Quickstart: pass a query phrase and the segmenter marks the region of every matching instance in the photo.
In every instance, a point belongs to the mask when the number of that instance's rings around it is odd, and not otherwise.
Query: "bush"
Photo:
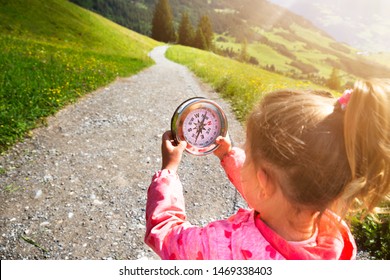
[[[369,254],[371,258],[375,259],[390,260],[390,217],[387,213],[387,215],[372,216],[368,216],[363,220],[361,222],[360,215],[351,219],[351,229],[357,243],[358,251],[362,251]]]

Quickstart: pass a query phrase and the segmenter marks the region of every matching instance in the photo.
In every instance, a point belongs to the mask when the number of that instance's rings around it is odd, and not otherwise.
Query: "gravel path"
[[[228,106],[207,86],[201,83],[184,67],[165,59],[164,54],[168,47],[164,46],[153,50],[150,55],[156,61],[155,65],[134,76],[121,79],[88,95],[75,104],[67,107],[48,120],[48,126],[33,130],[33,136],[16,145],[0,158],[0,181],[0,259],[155,259],[159,258],[144,244],[146,191],[152,176],[161,166],[160,152],[161,136],[170,127],[170,119],[176,107],[185,99],[196,96],[203,96],[217,101],[226,111],[229,122],[229,130],[236,143],[243,143],[243,130],[230,111]],[[197,157],[185,154],[179,171],[185,191],[186,205],[189,220],[194,224],[202,225],[212,220],[224,218],[245,205],[227,179],[215,156]]]

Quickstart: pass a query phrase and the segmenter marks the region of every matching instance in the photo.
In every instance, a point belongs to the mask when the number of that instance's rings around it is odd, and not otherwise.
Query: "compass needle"
[[[218,136],[226,136],[227,132],[227,122],[226,117],[222,109],[213,101],[202,98],[192,98],[182,103],[176,110],[171,121],[171,129],[177,141],[185,140],[187,143],[186,151],[195,155],[203,155],[208,154],[215,150],[218,146],[215,141]]]

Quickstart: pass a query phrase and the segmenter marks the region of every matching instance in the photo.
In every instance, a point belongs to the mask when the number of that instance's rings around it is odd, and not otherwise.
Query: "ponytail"
[[[365,209],[370,212],[384,199],[389,199],[390,185],[390,80],[384,80],[356,81],[348,104],[345,109],[344,124],[344,135],[346,152],[351,172],[352,181],[348,183],[343,192],[342,198],[345,203],[344,208],[345,211],[352,209],[356,210]]]
[[[329,207],[343,217],[350,210],[359,210],[366,209],[371,212],[390,193],[390,80],[357,81],[353,90],[345,93],[336,103],[333,95],[321,92],[289,90],[272,92],[265,95],[249,116],[247,122],[247,147],[256,167],[267,167],[270,175],[280,187],[287,200],[299,208],[304,208],[322,212]]]

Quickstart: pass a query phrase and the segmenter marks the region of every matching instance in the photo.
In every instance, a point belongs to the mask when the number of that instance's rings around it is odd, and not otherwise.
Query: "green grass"
[[[147,54],[153,47],[157,46],[157,42],[124,28],[64,0],[0,1],[0,151],[3,151],[20,139],[28,132],[48,116],[55,113],[64,106],[76,101],[79,97],[113,81],[118,77],[129,76],[138,72],[153,63]]]
[[[167,50],[167,57],[172,60],[185,65],[203,80],[213,86],[214,89],[220,93],[220,95],[229,101],[239,120],[244,120],[247,114],[258,100],[267,92],[285,88],[297,88],[304,89],[320,87],[308,81],[297,80],[291,79],[278,74],[266,71],[258,67],[242,63],[207,52],[187,47],[179,46],[173,46]]]
[[[260,67],[265,68],[272,65],[275,67],[276,72],[280,73],[287,76],[299,76],[307,78],[307,74],[303,74],[301,70],[291,65],[292,62],[299,61],[305,64],[314,66],[318,71],[315,75],[324,79],[328,79],[333,69],[332,65],[329,61],[337,62],[339,58],[333,54],[342,52],[334,50],[331,46],[334,41],[330,38],[318,32],[300,27],[295,24],[291,24],[291,31],[300,36],[296,38],[282,28],[275,28],[271,30],[265,30],[258,27],[252,29],[268,40],[268,44],[260,42],[250,42],[247,47],[247,51],[249,55],[257,59]],[[219,35],[215,37],[214,43],[217,49],[231,49],[240,54],[242,43],[237,43],[235,38],[224,35]],[[341,70],[339,72],[342,84],[355,80],[357,78]],[[293,59],[278,51],[271,46],[276,44],[284,46],[296,59]],[[343,54],[351,59],[357,59],[353,54],[357,51],[345,45]],[[315,47],[319,43],[325,49],[321,50]],[[303,40],[298,40],[300,38]]]
[[[260,43],[249,43],[247,49],[248,55],[249,55],[257,59],[259,63],[259,66],[264,68],[268,66],[275,65],[277,72],[287,73],[293,70],[298,70],[288,64],[293,60],[286,57],[279,53],[271,47],[267,45]],[[242,44],[236,43],[234,38],[222,35],[218,35],[214,41],[216,48],[223,50],[230,49],[238,54],[241,52]],[[223,38],[223,41],[217,39],[219,38]]]
[[[255,57],[259,62],[259,66],[264,67],[274,65],[277,72],[287,73],[293,70],[297,70],[297,69],[289,65],[292,61],[292,60],[282,55],[276,51],[272,48],[266,45],[258,43],[248,45],[248,55]]]
[[[281,72],[286,73],[292,70],[296,70],[293,66],[288,65],[292,60],[286,57],[279,53],[271,47],[265,44],[256,42],[250,42],[247,47],[247,51],[249,55],[255,57],[258,61],[260,66],[264,68],[268,65],[272,65],[276,66],[277,70]],[[225,50],[226,49],[230,49],[239,54],[241,51],[242,45],[241,43],[237,43],[235,38],[223,35],[215,36],[214,43],[217,49]]]

